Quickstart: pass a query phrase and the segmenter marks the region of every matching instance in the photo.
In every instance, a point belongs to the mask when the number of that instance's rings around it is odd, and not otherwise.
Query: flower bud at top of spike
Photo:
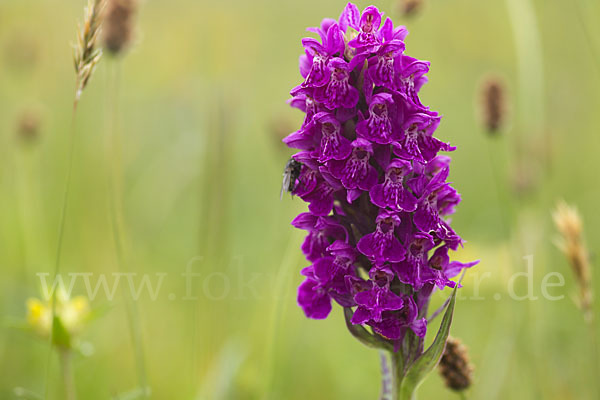
[[[448,337],[445,349],[439,365],[440,374],[441,374],[445,381],[446,386],[450,389],[456,391],[461,391],[465,390],[471,385],[472,379],[472,367],[469,362],[467,351],[466,347],[457,339],[450,337]]]

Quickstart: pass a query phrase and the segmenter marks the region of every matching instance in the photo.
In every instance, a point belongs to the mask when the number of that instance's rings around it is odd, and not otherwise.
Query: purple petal
[[[307,278],[300,286],[298,289],[298,295],[297,299],[299,306],[303,309],[305,314],[308,318],[319,319],[326,319],[332,308],[330,298],[327,293],[318,287],[317,283]]]

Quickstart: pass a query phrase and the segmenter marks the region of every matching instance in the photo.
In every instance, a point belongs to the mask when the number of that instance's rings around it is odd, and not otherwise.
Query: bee
[[[281,200],[284,192],[292,193],[295,188],[296,182],[300,174],[301,170],[302,164],[292,158],[286,163],[286,165],[284,169],[282,185],[280,195]]]

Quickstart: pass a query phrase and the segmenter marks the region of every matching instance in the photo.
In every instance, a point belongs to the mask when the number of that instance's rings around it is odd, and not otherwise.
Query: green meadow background
[[[307,207],[299,198],[279,197],[282,169],[291,153],[279,140],[300,125],[303,115],[285,105],[290,89],[301,81],[297,65],[306,26],[317,26],[323,17],[338,17],[345,1],[231,0],[210,1],[146,0],[140,6],[135,42],[128,53],[118,61],[104,56],[82,97],[75,121],[76,142],[72,188],[69,199],[60,272],[106,274],[132,272],[137,286],[145,273],[156,289],[160,274],[166,274],[155,299],[145,290],[136,302],[122,285],[111,302],[101,293],[90,303],[101,314],[89,323],[80,337],[87,351],[73,359],[78,399],[128,399],[145,375],[154,399],[377,399],[380,380],[378,353],[359,344],[346,330],[339,306],[325,321],[307,320],[296,304],[296,288],[301,281],[300,269],[307,265],[299,249],[304,236],[288,223]],[[597,350],[577,304],[577,288],[566,260],[557,249],[550,211],[560,198],[577,205],[584,218],[585,231],[594,267],[600,247],[598,152],[600,145],[600,4],[593,0],[428,0],[415,18],[403,18],[392,0],[372,2],[409,30],[406,54],[431,61],[429,83],[421,90],[423,102],[445,115],[436,136],[459,147],[453,154],[451,180],[464,197],[452,224],[468,242],[455,258],[482,262],[466,275],[450,333],[467,344],[475,370],[468,399],[600,399]],[[67,167],[74,83],[71,48],[85,2],[72,0],[0,0],[0,399],[42,398],[47,386],[48,399],[63,399],[58,356],[48,351],[48,343],[15,327],[26,318],[26,298],[41,296],[39,273],[53,273],[59,219]],[[494,138],[484,132],[479,119],[479,83],[490,74],[501,76],[507,84],[510,107],[507,128]],[[125,261],[119,266],[110,215],[110,172],[120,158]],[[419,399],[455,399],[434,372],[419,389]],[[39,117],[38,137],[28,141],[18,136],[19,121],[25,113]],[[548,288],[549,295],[563,297],[552,301],[541,290],[544,277],[553,271],[564,275],[565,286]],[[188,266],[196,274],[189,294],[183,274]],[[111,149],[111,132],[121,138],[121,157]],[[527,271],[526,255],[533,261],[528,281],[523,275],[510,282],[515,273]],[[537,300],[516,300],[527,292],[530,283]],[[81,280],[74,286],[74,294],[86,294]],[[448,293],[437,293],[433,307],[440,305]],[[24,388],[29,394],[18,398],[14,388]],[[132,310],[133,332],[128,322],[127,310]],[[429,330],[428,341],[437,329],[435,321]],[[358,0],[359,9],[371,3]]]

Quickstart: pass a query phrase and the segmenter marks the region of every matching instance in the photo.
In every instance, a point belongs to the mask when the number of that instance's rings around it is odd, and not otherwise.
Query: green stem
[[[597,377],[600,376],[600,369],[599,348],[597,332],[596,327],[595,320],[593,316],[586,320],[586,324],[589,330],[590,340],[591,349],[590,350],[592,358],[592,366],[593,376]],[[600,385],[597,379],[594,379],[595,393],[597,397],[600,393]]]
[[[122,213],[122,193],[121,188],[122,178],[121,141],[118,132],[118,99],[119,77],[119,64],[115,59],[112,64],[114,67],[109,79],[110,92],[108,98],[112,100],[108,106],[109,112],[109,136],[110,142],[108,147],[111,170],[109,174],[109,210],[117,261],[117,271],[122,272],[125,261],[123,238],[125,230]],[[128,296],[125,289],[123,289],[127,320],[135,355],[135,359],[138,378],[138,384],[142,394],[142,398],[148,398],[148,383],[145,362],[145,355],[143,347],[142,332],[139,319],[139,314],[135,303]]]
[[[72,113],[69,143],[68,165],[65,180],[65,186],[59,220],[59,225],[56,252],[54,268],[54,281],[59,274],[65,226],[69,195],[71,189],[72,173],[74,161],[76,132],[75,125],[75,118],[77,108],[75,103]],[[49,385],[50,363],[53,342],[54,324],[56,320],[56,295],[57,287],[51,292],[51,298],[52,326],[50,330],[49,341],[49,345],[46,365],[44,399],[48,398]]]
[[[61,373],[63,381],[64,390],[65,396],[65,400],[76,400],[76,392],[74,375],[72,367],[72,352],[68,349],[59,349],[60,360],[61,368]]]
[[[394,352],[393,349],[390,353],[391,361],[392,379],[392,391],[398,399],[402,400],[402,394],[400,391],[404,373],[404,361],[403,356],[401,351]]]
[[[551,141],[549,131],[545,129],[546,120],[545,115],[545,92],[544,81],[545,71],[542,50],[542,36],[540,32],[534,1],[530,0],[506,0],[507,9],[515,46],[518,72],[517,113],[516,123],[522,134],[516,136],[515,146],[519,159],[525,163],[526,168],[530,168],[535,159],[528,154],[531,143],[541,143],[548,147]],[[540,379],[542,375],[540,368],[539,357],[545,350],[543,338],[532,333],[541,326],[543,320],[535,317],[539,314],[539,305],[529,302],[527,309],[530,323],[527,330],[530,334],[529,342],[526,350],[529,356],[524,359],[524,368],[529,369],[534,377]],[[516,239],[521,248],[513,248],[514,254],[533,254],[537,243],[529,242],[528,238],[521,233],[524,219],[528,210],[522,202],[514,216],[517,222],[517,232]],[[534,387],[536,398],[548,398],[548,388],[536,384]],[[551,171],[550,158],[546,157],[545,171]],[[519,260],[513,260],[516,266]]]

